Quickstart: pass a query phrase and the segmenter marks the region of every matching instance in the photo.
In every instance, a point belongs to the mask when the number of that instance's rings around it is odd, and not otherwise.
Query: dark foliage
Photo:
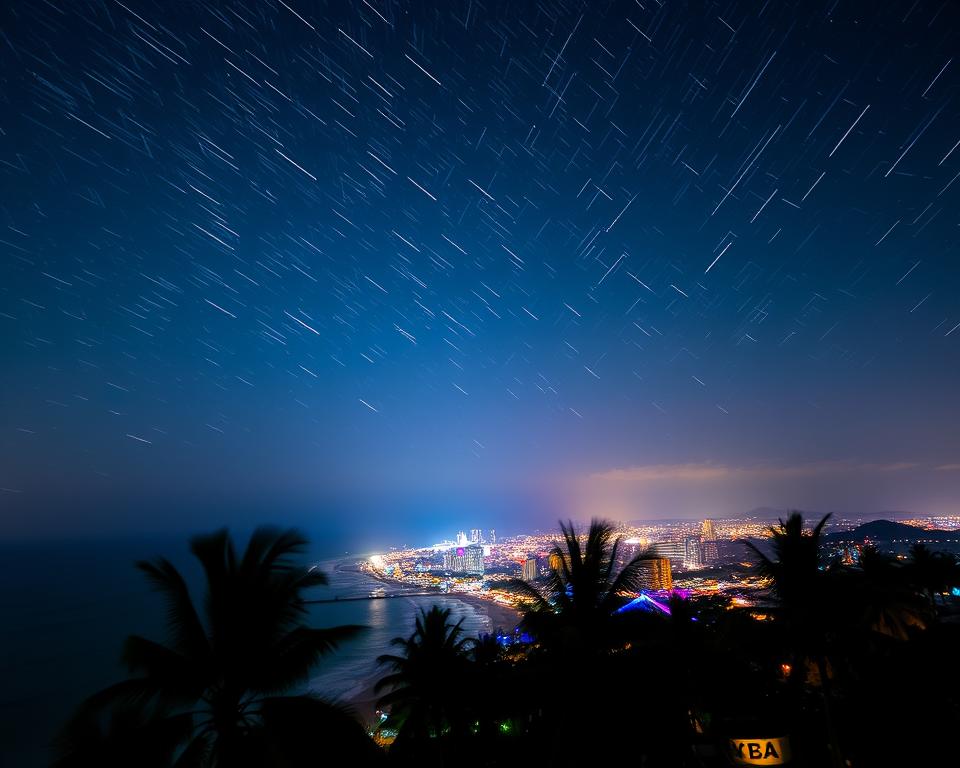
[[[407,685],[402,712],[409,712],[421,691],[436,696],[415,705],[444,713],[439,725],[395,746],[391,757],[403,766],[428,759],[442,765],[495,766],[526,762],[567,765],[630,761],[649,766],[725,766],[731,736],[788,736],[796,766],[913,764],[911,757],[937,758],[942,741],[922,737],[932,728],[947,734],[960,725],[960,695],[955,664],[943,664],[960,626],[938,615],[947,611],[940,594],[959,582],[954,558],[916,548],[906,563],[864,547],[856,568],[825,561],[820,554],[825,518],[808,531],[797,512],[770,530],[772,555],[755,548],[756,566],[769,585],[767,604],[739,609],[725,597],[671,598],[669,615],[617,612],[636,588],[645,552],[618,567],[620,544],[611,525],[595,520],[583,535],[565,523],[551,559],[556,568],[536,583],[517,581],[512,587],[527,603],[523,624],[535,640],[520,653],[503,651],[492,638],[479,638],[467,652],[457,628],[437,618],[433,649],[458,647],[457,653],[436,654],[436,668],[417,672],[424,681],[437,674],[435,687]],[[395,641],[419,659],[424,659],[421,621],[413,638]],[[939,677],[945,686],[934,694],[924,688]]]
[[[321,574],[296,566],[289,558],[302,550],[303,540],[294,534],[259,530],[241,558],[224,532],[193,541],[193,551],[203,564],[209,588],[203,611],[198,613],[178,572],[164,560],[138,565],[167,598],[170,639],[165,645],[130,637],[123,655],[134,677],[92,697],[63,731],[57,768],[134,765],[155,768],[199,766],[306,766],[335,759],[361,765],[490,767],[520,764],[577,765],[630,761],[650,768],[728,766],[731,737],[789,737],[793,766],[949,764],[948,738],[960,725],[960,668],[952,662],[960,641],[956,603],[943,596],[960,583],[956,558],[916,545],[907,559],[896,559],[864,545],[855,566],[826,561],[821,555],[825,517],[810,530],[797,512],[770,529],[771,555],[754,548],[756,570],[766,582],[766,602],[741,608],[724,596],[669,599],[669,614],[618,610],[637,592],[646,552],[624,561],[613,526],[594,520],[585,533],[563,522],[550,573],[534,583],[517,581],[512,586],[525,601],[523,626],[533,639],[528,645],[504,647],[495,636],[467,637],[445,608],[422,610],[410,636],[393,639],[394,651],[377,659],[386,672],[376,686],[380,706],[389,713],[380,735],[396,734],[391,746],[381,750],[342,707],[295,693],[310,667],[358,628],[312,629],[303,624],[303,591],[326,582]]]
[[[320,742],[375,759],[379,754],[357,721],[343,707],[296,692],[322,657],[362,629],[353,625],[319,630],[305,625],[304,592],[327,583],[324,573],[298,564],[294,558],[304,552],[307,542],[298,532],[259,528],[251,537],[245,551],[240,556],[226,530],[192,539],[191,550],[202,566],[207,586],[202,612],[198,610],[179,571],[165,558],[136,564],[165,599],[169,637],[166,643],[130,635],[123,648],[123,659],[133,676],[89,698],[59,740],[59,766],[102,765],[282,767],[314,764]]]

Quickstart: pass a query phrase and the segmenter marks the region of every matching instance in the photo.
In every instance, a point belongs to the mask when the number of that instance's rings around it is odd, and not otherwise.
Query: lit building
[[[479,545],[472,545],[465,548],[466,560],[466,573],[476,575],[483,575],[484,571],[483,547]]]
[[[443,555],[443,570],[449,572],[453,572],[463,567],[462,557],[463,559],[463,548],[458,548],[447,550]]]
[[[649,559],[641,560],[638,570],[639,578],[639,589],[647,591],[672,590],[672,572],[670,559],[666,557],[658,557]]]
[[[491,546],[496,545],[496,533],[495,529],[490,529],[489,534],[489,543]]]
[[[457,546],[443,554],[443,564],[444,570],[457,575],[484,575],[483,547],[478,545]]]
[[[668,541],[653,544],[651,548],[654,555],[661,558],[669,558],[673,566],[678,567],[682,567],[686,557],[686,547],[684,541]]]
[[[536,558],[527,558],[524,562],[522,568],[522,578],[526,581],[532,581],[536,579],[538,575],[537,560]]]
[[[720,555],[714,523],[712,519],[704,519],[701,528],[702,550],[702,560],[703,564],[708,565],[715,563],[720,559]]]
[[[482,540],[482,531],[479,529],[471,529],[470,536],[470,542],[476,544],[480,544]]]
[[[703,563],[703,553],[700,538],[695,536],[691,536],[686,538],[684,542],[685,547],[685,551],[683,564],[686,569],[696,569],[702,567]]]
[[[717,562],[720,558],[720,553],[719,542],[715,540],[705,540],[702,545],[703,551],[703,562],[706,566]]]
[[[457,547],[464,547],[470,543],[466,535],[463,531],[459,531],[457,535],[457,542],[456,540]]]
[[[717,538],[713,519],[706,519],[702,521],[701,532],[701,538],[705,541],[715,541]]]

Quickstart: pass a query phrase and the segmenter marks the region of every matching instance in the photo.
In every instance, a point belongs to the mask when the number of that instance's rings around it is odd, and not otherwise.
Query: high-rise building
[[[703,519],[701,530],[702,548],[702,560],[705,565],[711,565],[717,562],[720,558],[719,548],[713,519]]]
[[[447,550],[443,554],[443,570],[452,573],[461,570],[463,565],[463,548],[455,548]],[[459,551],[461,554],[457,555]]]
[[[522,578],[526,581],[532,581],[536,579],[538,575],[537,558],[527,558],[524,562],[522,568]]]
[[[466,573],[472,575],[478,575],[482,576],[484,572],[484,563],[483,546],[478,545],[471,545],[465,548]]]
[[[682,567],[686,556],[686,549],[684,541],[668,541],[653,544],[651,548],[653,553],[657,556],[663,558],[669,558],[674,567]]]
[[[701,538],[705,541],[715,541],[717,538],[713,519],[706,519],[702,521],[701,534]]]
[[[489,534],[489,545],[496,545],[496,533],[495,529],[490,529]]]
[[[482,531],[479,529],[471,529],[470,536],[470,542],[476,544],[480,544],[482,540]]]
[[[641,561],[638,571],[639,577],[639,589],[647,591],[672,590],[672,572],[670,559],[665,557],[656,557]]]
[[[711,565],[717,562],[720,558],[720,542],[717,540],[704,540],[702,544],[703,556],[703,563],[706,565]]]
[[[685,554],[683,564],[685,569],[696,569],[702,567],[703,563],[703,553],[700,538],[695,536],[691,536],[686,538],[684,542],[685,546]]]
[[[469,545],[464,547],[459,546],[446,551],[443,557],[443,564],[444,570],[456,575],[483,575],[484,570],[483,553],[483,547],[479,545]]]

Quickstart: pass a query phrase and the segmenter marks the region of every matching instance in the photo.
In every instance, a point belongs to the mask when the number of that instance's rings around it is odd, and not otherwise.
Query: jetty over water
[[[415,597],[444,596],[450,594],[439,591],[418,591],[414,592],[403,592],[361,595],[309,600],[303,602],[307,604],[320,604],[353,601],[391,599],[407,597]]]

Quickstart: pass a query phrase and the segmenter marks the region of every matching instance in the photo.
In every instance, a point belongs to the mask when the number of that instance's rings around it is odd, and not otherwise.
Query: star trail
[[[948,508],[959,489],[960,280],[957,205],[960,193],[960,9],[948,2],[444,2],[35,2],[9,3],[0,14],[0,457],[0,532],[161,527],[325,509],[414,509],[419,505],[526,503],[571,479],[637,475],[648,484],[689,481],[682,467],[713,467],[763,490],[710,492],[718,514],[762,503],[863,509],[896,503],[925,512]],[[634,516],[695,512],[668,488]],[[818,496],[796,491],[797,479],[828,489]]]

